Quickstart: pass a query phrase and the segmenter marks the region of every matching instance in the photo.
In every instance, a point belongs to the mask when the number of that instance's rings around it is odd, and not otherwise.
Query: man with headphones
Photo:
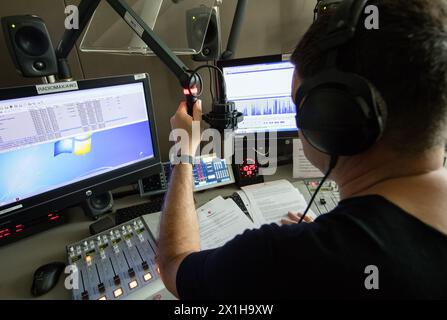
[[[336,209],[310,223],[296,223],[282,226],[266,225],[238,236],[221,248],[200,252],[200,242],[192,192],[191,168],[190,164],[180,164],[174,169],[161,224],[159,246],[159,261],[162,277],[167,288],[180,298],[189,299],[342,298],[366,299],[389,298],[447,298],[447,172],[443,167],[444,148],[447,138],[447,2],[427,0],[344,0],[334,9],[318,17],[298,45],[292,56],[296,68],[293,83],[293,96],[298,110],[297,121],[306,155],[312,163],[338,183],[342,200]],[[172,120],[173,127],[191,131],[192,121],[201,119],[201,102],[194,107],[194,117],[189,117],[183,102]],[[364,25],[364,10],[367,5],[376,5],[380,13],[380,30],[367,30]],[[200,143],[192,139],[190,155]],[[291,219],[298,222],[305,217],[291,215]]]

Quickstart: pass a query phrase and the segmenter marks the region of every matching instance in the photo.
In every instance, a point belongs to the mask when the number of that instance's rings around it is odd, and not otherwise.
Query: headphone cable
[[[301,224],[305,217],[309,211],[315,199],[321,188],[328,178],[337,164],[338,160],[338,156],[331,156],[329,168],[327,172],[321,181],[313,195],[305,211],[297,224]]]

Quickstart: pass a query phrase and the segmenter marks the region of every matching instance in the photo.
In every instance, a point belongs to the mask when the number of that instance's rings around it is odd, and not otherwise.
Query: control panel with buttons
[[[328,181],[323,184],[314,202],[311,207],[311,209],[316,216],[327,213],[335,209],[338,204],[340,200],[339,192],[338,187],[334,181]],[[303,194],[308,204],[314,193],[318,187],[321,180],[317,179],[313,180],[304,180],[299,182],[298,187],[299,191]]]
[[[156,242],[145,222],[144,216],[118,226],[97,235],[67,246],[68,263],[72,266],[75,274],[72,278],[74,283],[72,292],[74,300],[106,300],[129,299],[172,299],[173,297],[165,288],[161,280],[158,268],[155,261],[156,250]]]

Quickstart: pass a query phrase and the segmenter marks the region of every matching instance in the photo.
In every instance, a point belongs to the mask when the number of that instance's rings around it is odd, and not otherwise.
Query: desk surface
[[[73,208],[68,211],[69,223],[63,225],[42,233],[27,238],[6,246],[0,248],[0,299],[31,299],[33,298],[30,292],[34,271],[40,266],[51,262],[58,261],[66,262],[65,246],[78,241],[90,236],[89,227],[92,222],[85,216],[80,208]],[[234,184],[220,188],[207,190],[199,193],[195,193],[196,205],[198,207],[220,195],[228,196],[239,189]],[[71,299],[71,292],[66,290],[63,283],[63,274],[57,286],[57,287],[38,299]],[[287,179],[292,181],[292,166],[279,167],[275,176],[266,177],[267,182],[282,179]],[[114,208],[117,209],[148,201],[136,195],[116,201]],[[153,215],[154,224],[158,221],[159,215]]]

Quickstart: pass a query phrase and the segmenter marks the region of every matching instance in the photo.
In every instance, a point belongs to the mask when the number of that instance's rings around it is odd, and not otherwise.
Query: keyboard
[[[149,202],[141,204],[120,209],[116,210],[115,220],[115,224],[118,225],[145,215],[162,211],[164,201],[164,197],[160,197],[153,199]]]

